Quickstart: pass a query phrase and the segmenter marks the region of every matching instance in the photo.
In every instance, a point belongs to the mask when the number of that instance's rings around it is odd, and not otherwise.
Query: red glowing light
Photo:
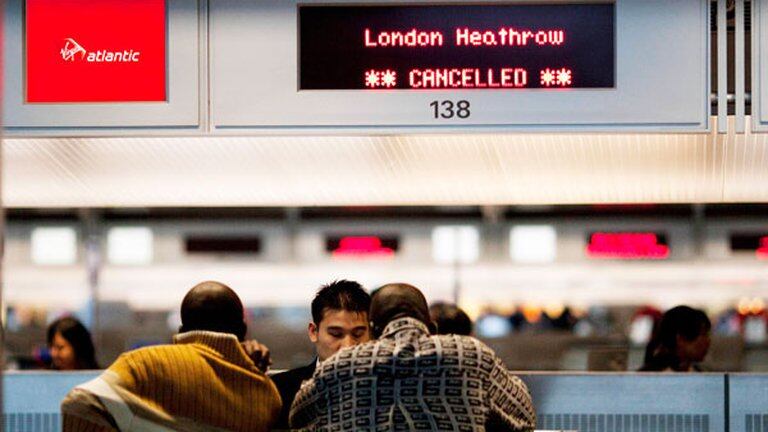
[[[757,258],[762,259],[768,259],[768,236],[765,236],[760,238],[760,246],[757,248],[756,253]]]
[[[338,258],[349,257],[353,257],[357,258],[364,257],[389,258],[394,257],[395,251],[391,248],[382,246],[382,241],[379,237],[371,236],[361,236],[359,237],[344,237],[340,239],[338,248],[332,251],[332,256]]]
[[[590,236],[590,241],[586,248],[587,255],[593,258],[624,259],[665,259],[669,257],[670,251],[669,246],[660,243],[657,234],[653,233],[595,233]]]

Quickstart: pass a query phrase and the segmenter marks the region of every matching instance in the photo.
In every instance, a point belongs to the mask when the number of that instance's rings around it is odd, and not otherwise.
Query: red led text
[[[407,32],[391,31],[382,31],[373,36],[371,30],[366,28],[364,32],[365,47],[416,47],[439,46],[443,46],[443,33],[436,31],[421,31],[414,29]]]
[[[496,31],[486,30],[475,30],[468,28],[455,28],[454,46],[461,46],[559,46],[565,43],[565,31],[561,29],[530,31],[532,30],[518,30],[514,28],[502,28]],[[425,31],[413,28],[409,31],[384,31],[374,32],[367,27],[363,33],[364,46],[369,48],[378,47],[435,47],[444,45],[444,34],[439,31]]]
[[[372,69],[365,72],[365,76],[364,80],[366,88],[392,88],[397,86],[397,73],[389,69],[381,71]]]
[[[412,69],[409,73],[409,87],[416,89],[451,88],[524,88],[528,82],[527,71],[522,68],[481,69],[475,68],[428,68],[426,69]]]
[[[563,30],[541,30],[536,32],[528,30],[517,30],[513,28],[503,28],[496,31],[479,31],[466,28],[458,28],[455,33],[456,46],[520,46],[533,45],[546,46],[544,45],[557,46],[563,44],[565,36]]]

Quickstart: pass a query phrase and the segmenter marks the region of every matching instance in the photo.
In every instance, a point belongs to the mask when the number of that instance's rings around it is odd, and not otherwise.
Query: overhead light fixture
[[[124,265],[143,265],[150,264],[153,259],[153,234],[150,228],[146,227],[117,227],[109,229],[107,237],[107,252],[108,260],[111,264]]]
[[[443,264],[453,264],[457,263],[468,264],[476,262],[479,257],[479,230],[473,226],[439,226],[434,228],[432,233],[433,253],[433,257],[436,262]]]
[[[519,263],[550,263],[556,260],[557,246],[557,236],[555,228],[551,225],[526,225],[513,227],[510,232],[510,256],[513,261]]]
[[[77,257],[77,236],[74,228],[70,227],[42,227],[33,229],[31,237],[31,258],[33,263],[39,265],[70,265],[75,264]]]

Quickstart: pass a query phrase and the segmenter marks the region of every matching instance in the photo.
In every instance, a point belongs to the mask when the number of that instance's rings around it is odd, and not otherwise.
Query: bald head
[[[422,322],[430,328],[430,331],[434,333],[434,325],[430,318],[427,302],[421,291],[412,285],[401,283],[384,285],[373,293],[371,300],[371,307],[370,318],[373,324],[374,337],[379,338],[387,324],[396,319],[407,317],[413,318]]]
[[[221,283],[213,281],[206,281],[195,286],[187,293],[182,302],[181,309],[182,326],[180,331],[184,332],[196,330],[202,330],[234,334],[240,341],[244,339],[247,328],[244,319],[243,306],[237,294],[227,286]]]

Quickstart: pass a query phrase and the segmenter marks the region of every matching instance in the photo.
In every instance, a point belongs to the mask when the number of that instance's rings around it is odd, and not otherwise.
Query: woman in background
[[[709,319],[703,311],[686,306],[678,306],[669,310],[663,315],[659,324],[646,349],[644,364],[639,371],[659,371],[692,372],[702,371],[697,363],[702,361],[708,352],[711,341],[710,335],[711,323]]]
[[[52,368],[58,370],[99,369],[98,363],[96,362],[94,346],[89,332],[81,322],[74,318],[70,317],[64,317],[55,321],[48,327],[47,336],[47,341],[50,351],[52,359]]]

